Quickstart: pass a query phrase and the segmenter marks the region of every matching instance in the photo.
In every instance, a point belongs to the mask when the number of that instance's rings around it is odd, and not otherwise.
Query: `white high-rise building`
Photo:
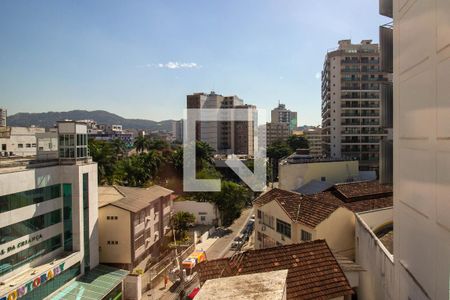
[[[0,159],[0,282],[0,299],[43,299],[47,298],[68,299],[81,299],[93,286],[72,280],[90,272],[94,267],[96,276],[113,273],[112,268],[99,266],[98,219],[97,165],[91,159],[88,153],[86,124],[69,121],[58,123],[57,132],[42,133],[37,136],[38,151],[36,159]],[[110,282],[104,284],[109,286],[105,294],[100,293],[97,299],[103,299],[110,292],[117,294],[122,291],[122,280],[125,273],[118,272],[118,277],[110,277]],[[58,147],[46,148],[45,144],[59,145]],[[82,290],[75,287],[83,285]]]
[[[394,299],[450,299],[450,269],[450,83],[450,0],[423,0],[417,1],[395,0],[381,0],[380,5],[382,15],[393,17],[394,47],[394,176],[394,241],[395,287]]]
[[[386,81],[384,73],[380,68],[379,55],[379,47],[370,40],[364,40],[359,44],[352,44],[350,40],[340,40],[338,49],[328,52],[326,56],[322,73],[322,136],[325,155],[332,158],[355,159],[360,160],[360,168],[364,170],[377,170],[379,165],[380,139],[386,135],[385,130],[381,127],[380,116],[380,97],[381,83]]]

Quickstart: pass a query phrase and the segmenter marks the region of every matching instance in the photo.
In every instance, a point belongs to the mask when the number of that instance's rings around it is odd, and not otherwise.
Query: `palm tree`
[[[135,139],[134,143],[134,147],[135,147],[137,152],[140,153],[144,152],[144,150],[146,150],[150,149],[151,145],[150,144],[150,140],[147,138],[143,136],[139,136]]]
[[[118,160],[121,158],[125,155],[127,151],[127,147],[124,141],[120,139],[116,138],[117,139],[112,140],[111,144],[113,151],[115,155],[116,160]]]
[[[144,167],[146,171],[149,175],[149,178],[154,178],[158,172],[159,169],[162,163],[162,157],[161,153],[155,150],[151,150],[147,153],[142,155]]]

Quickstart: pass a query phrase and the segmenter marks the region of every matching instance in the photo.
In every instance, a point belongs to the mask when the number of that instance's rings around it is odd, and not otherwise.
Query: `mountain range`
[[[73,111],[61,112],[26,113],[18,113],[7,117],[7,122],[8,126],[16,126],[27,127],[33,125],[37,127],[44,127],[46,128],[53,127],[57,121],[66,120],[94,120],[99,124],[122,125],[124,129],[151,130],[161,130],[172,131],[172,120],[166,120],[158,122],[156,121],[141,119],[128,119],[112,113],[102,110],[89,111],[83,110],[71,110]]]

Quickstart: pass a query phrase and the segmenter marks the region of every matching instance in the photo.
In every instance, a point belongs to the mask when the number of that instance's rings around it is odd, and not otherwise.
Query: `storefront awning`
[[[69,300],[73,299],[94,300],[101,300],[117,287],[128,274],[128,271],[103,265],[99,265],[81,277],[60,291],[53,295],[51,299],[58,300]]]

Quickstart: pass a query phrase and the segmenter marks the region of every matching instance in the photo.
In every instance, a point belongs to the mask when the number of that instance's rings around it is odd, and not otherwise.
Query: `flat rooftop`
[[[204,284],[195,298],[197,300],[212,300],[231,299],[248,300],[252,299],[267,300],[283,300],[286,292],[286,282],[288,270],[275,271],[229,277],[207,280]]]
[[[23,271],[6,279],[1,281],[0,290],[0,297],[20,287],[44,273],[58,266],[62,263],[69,260],[75,260],[80,261],[81,257],[80,252],[64,252],[59,255],[53,258],[53,260],[43,264],[36,266],[27,268]]]
[[[38,168],[46,167],[58,165],[66,165],[69,164],[64,162],[60,163],[59,159],[52,159],[38,160],[35,156],[25,157],[20,157],[17,156],[13,157],[0,157],[0,174],[15,172],[23,171],[24,170]],[[80,159],[75,163],[79,164],[89,164],[94,162],[92,160],[89,156],[88,158]]]
[[[347,159],[326,158],[322,157],[314,157],[309,155],[297,154],[293,154],[282,160],[280,162],[281,165],[298,164],[318,163],[337,162],[355,161],[357,160]]]

